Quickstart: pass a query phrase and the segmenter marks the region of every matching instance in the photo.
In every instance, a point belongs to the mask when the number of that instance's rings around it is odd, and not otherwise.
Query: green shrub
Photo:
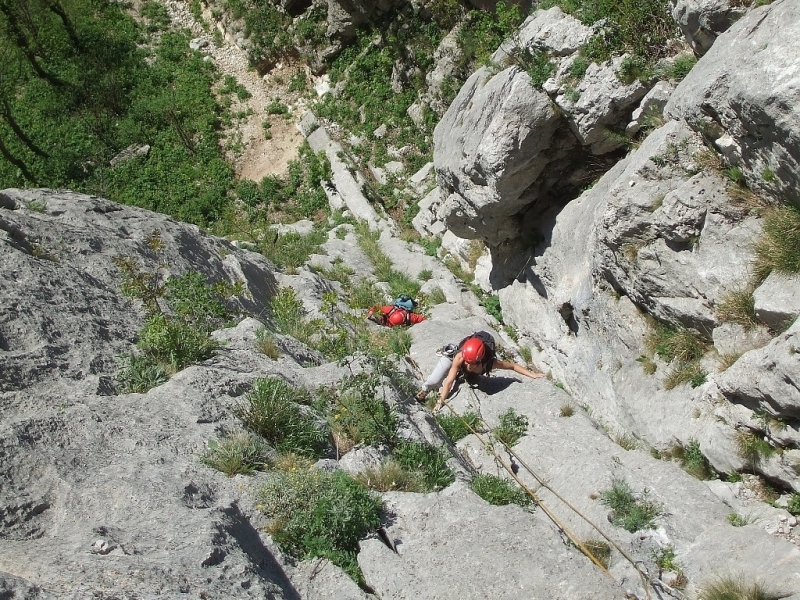
[[[685,78],[697,62],[697,60],[694,54],[684,54],[677,57],[670,65],[667,71],[666,75],[672,79],[678,82]]]
[[[523,437],[528,427],[528,420],[526,416],[522,415],[517,415],[513,408],[509,408],[506,412],[499,416],[500,424],[492,430],[493,435],[500,441],[508,446],[513,446]]]
[[[376,305],[382,305],[386,301],[385,292],[376,285],[374,281],[366,278],[359,278],[348,290],[348,305],[355,309],[367,309]]]
[[[484,296],[481,301],[481,305],[485,307],[488,313],[497,319],[501,323],[503,323],[503,318],[499,295],[488,294]]]
[[[431,279],[433,275],[432,271],[428,269],[421,270],[418,274],[417,278],[421,281],[427,281]]]
[[[312,396],[305,390],[292,386],[281,379],[269,377],[254,381],[252,390],[246,395],[246,399],[235,408],[235,413],[243,422],[246,428],[262,437],[280,452],[293,452],[303,456],[318,457],[324,455],[328,448],[328,433],[323,422],[310,411],[302,408],[300,404],[309,404]]]
[[[116,377],[121,393],[143,393],[166,382],[170,378],[165,366],[154,362],[150,357],[134,353],[130,353],[122,358],[123,365]]]
[[[502,42],[514,32],[523,21],[523,16],[520,7],[515,5],[510,6],[501,0],[496,5],[494,13],[488,11],[472,10],[468,13],[468,17],[459,30],[457,36],[457,41],[462,54],[461,58],[462,66],[478,66],[488,63],[491,56]],[[475,69],[469,68],[470,72]]]
[[[646,492],[637,500],[627,482],[621,479],[613,479],[611,489],[601,492],[601,501],[612,509],[613,513],[612,521],[614,525],[622,527],[631,533],[643,529],[651,529],[655,527],[653,519],[661,513],[661,506],[649,499]]]
[[[749,462],[751,466],[754,466],[762,460],[767,459],[774,455],[777,450],[771,445],[761,436],[749,431],[738,431],[736,435],[736,441],[738,453],[741,457]]]
[[[269,468],[274,452],[263,440],[256,435],[246,432],[241,432],[216,441],[209,441],[208,449],[200,458],[201,462],[212,468],[220,471],[231,477],[237,474],[248,474],[258,470],[263,470]]]
[[[435,257],[438,255],[438,251],[441,246],[441,237],[424,237],[417,241],[425,250],[427,255]]]
[[[590,63],[584,56],[579,56],[574,59],[569,68],[569,73],[570,77],[578,81],[582,80],[590,64]]]
[[[389,330],[388,337],[388,347],[390,352],[399,356],[405,356],[409,354],[412,341],[412,337],[408,330],[403,328],[393,328]]]
[[[762,582],[747,582],[743,575],[731,575],[722,577],[702,586],[697,600],[777,600],[788,597],[790,593],[781,592],[769,589]]]
[[[175,373],[190,364],[204,360],[211,357],[220,345],[210,337],[210,331],[199,329],[193,324],[169,318],[163,314],[154,314],[147,319],[143,328],[140,333],[140,338],[137,345],[144,354],[149,357],[157,364],[163,365],[168,373]]]
[[[481,422],[477,413],[473,412],[467,412],[462,415],[446,414],[440,412],[434,416],[437,423],[442,429],[449,440],[454,444],[471,433],[470,429],[475,430],[480,426]]]
[[[279,290],[270,301],[270,312],[276,328],[279,332],[291,336],[304,343],[308,343],[316,328],[306,322],[304,309],[302,303],[297,297],[295,290],[289,286]]]
[[[260,508],[271,518],[270,534],[283,551],[296,558],[309,559],[317,557],[326,558],[343,569],[356,582],[363,583],[363,577],[357,564],[358,542],[381,525],[382,502],[367,489],[342,472],[328,473],[317,470],[295,472],[277,473],[267,481],[260,495]]]
[[[795,515],[800,515],[800,494],[795,493],[791,493],[787,503],[787,510],[790,514]]]
[[[581,52],[588,59],[598,62],[603,62],[611,56],[627,52],[651,64],[667,54],[670,47],[669,42],[680,35],[665,3],[658,0],[643,0],[636,2],[620,2],[616,0],[544,0],[538,4],[538,8],[548,8],[557,5],[586,25],[598,25],[600,30]]]
[[[448,486],[455,480],[455,476],[451,469],[446,465],[449,455],[441,449],[425,443],[409,441],[400,441],[394,449],[393,454],[396,461],[407,471],[420,473],[425,492],[438,491]]]
[[[484,500],[489,503],[495,505],[501,505],[516,504],[524,507],[530,505],[533,501],[526,491],[507,480],[490,474],[478,474],[471,480],[470,485],[473,491]]]
[[[378,388],[382,383],[380,373],[363,371],[346,378],[339,384],[339,395],[334,399],[335,404],[330,418],[332,430],[339,435],[345,436],[355,444],[361,443],[370,445],[381,444],[393,445],[396,441],[397,429],[396,411],[383,399],[378,396]]]

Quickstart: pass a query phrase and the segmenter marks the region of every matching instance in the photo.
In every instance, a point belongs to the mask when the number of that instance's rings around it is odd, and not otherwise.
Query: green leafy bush
[[[528,506],[534,501],[523,489],[517,486],[512,482],[490,474],[478,474],[471,480],[470,485],[472,489],[476,494],[489,503],[495,505],[501,505],[516,504],[520,506]]]
[[[527,417],[523,415],[517,415],[513,408],[509,408],[506,412],[499,416],[500,424],[492,430],[493,435],[500,441],[508,446],[513,446],[523,437],[529,425]]]
[[[428,444],[410,441],[400,441],[393,450],[394,459],[407,471],[420,473],[425,492],[440,490],[450,485],[455,480],[455,476],[451,469],[445,464],[449,457],[447,453],[441,449]]]
[[[446,414],[440,412],[434,417],[437,423],[442,429],[450,441],[454,443],[470,434],[470,429],[475,430],[481,423],[479,416],[474,412],[467,412],[462,415]]]
[[[283,551],[297,558],[309,559],[317,557],[326,558],[343,569],[356,582],[363,583],[363,576],[357,564],[358,542],[370,532],[380,527],[382,504],[370,491],[343,472],[327,473],[317,470],[277,473],[267,481],[260,494],[260,509],[272,519],[269,531],[273,538]]]
[[[290,385],[281,379],[269,377],[256,380],[251,391],[246,396],[245,401],[239,404],[234,412],[243,422],[246,428],[262,437],[280,452],[291,452],[304,456],[318,457],[324,455],[328,448],[328,432],[323,421],[309,410],[303,408],[299,405],[310,403],[311,397],[307,391]]]
[[[621,479],[613,479],[611,489],[601,492],[601,501],[613,510],[613,524],[622,527],[630,532],[634,532],[643,529],[654,529],[653,519],[661,513],[660,505],[649,499],[646,492],[637,500],[627,482]]]
[[[382,382],[379,373],[363,371],[346,378],[339,384],[339,394],[332,409],[331,426],[334,432],[346,437],[354,443],[393,445],[396,439],[397,429],[396,413],[383,398],[378,397],[378,389]]]

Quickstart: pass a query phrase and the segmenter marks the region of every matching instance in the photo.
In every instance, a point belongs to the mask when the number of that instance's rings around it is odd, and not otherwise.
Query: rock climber
[[[383,326],[391,327],[416,324],[426,320],[425,316],[414,312],[416,306],[416,302],[408,296],[402,295],[394,301],[393,305],[374,306],[369,309],[367,314],[367,318]]]
[[[441,386],[439,398],[434,410],[435,413],[443,406],[459,375],[463,374],[465,381],[470,384],[476,383],[480,374],[485,376],[495,369],[511,370],[515,372],[535,379],[544,377],[544,374],[534,372],[518,364],[502,360],[496,357],[494,336],[484,331],[479,331],[465,338],[458,344],[448,344],[436,352],[441,356],[439,362],[424,384],[422,389],[416,396],[418,401],[423,402],[429,392]]]

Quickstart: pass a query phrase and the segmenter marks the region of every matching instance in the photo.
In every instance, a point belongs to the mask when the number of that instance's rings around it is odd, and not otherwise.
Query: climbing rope
[[[527,484],[517,474],[519,467],[515,464],[515,460],[543,487],[551,493],[579,517],[596,531],[630,563],[637,572],[641,580],[647,599],[651,600],[650,587],[666,593],[680,600],[685,600],[685,596],[677,590],[665,584],[659,579],[651,577],[642,566],[601,529],[592,521],[556,491],[525,462],[513,449],[502,441],[498,440],[510,457],[509,464],[502,458],[495,448],[493,443],[488,442],[460,415],[445,400],[444,405],[476,438],[494,458],[535,502],[551,520],[568,538],[586,556],[608,576],[613,579],[609,571],[586,547],[580,539],[572,533],[569,529]],[[470,388],[476,403],[480,407],[480,400],[474,390]],[[415,362],[416,369],[421,371]]]

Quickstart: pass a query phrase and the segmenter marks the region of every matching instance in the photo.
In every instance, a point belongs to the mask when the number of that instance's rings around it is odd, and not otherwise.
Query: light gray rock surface
[[[800,53],[797,40],[800,35],[800,4],[787,0],[778,0],[770,4],[750,11],[717,39],[711,49],[680,84],[665,108],[665,114],[673,118],[684,118],[696,130],[715,140],[726,134],[731,137],[734,147],[729,151],[730,163],[740,168],[749,186],[753,189],[794,202],[800,202],[800,113],[800,74],[797,69]]]
[[[747,6],[736,0],[671,0],[672,16],[697,55],[704,55],[711,47],[717,37],[726,30],[747,11]]]

